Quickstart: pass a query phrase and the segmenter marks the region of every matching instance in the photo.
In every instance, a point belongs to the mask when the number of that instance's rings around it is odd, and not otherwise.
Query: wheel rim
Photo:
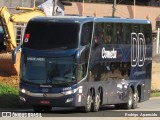
[[[138,93],[135,93],[133,96],[133,98],[134,102],[138,102],[139,100]]]
[[[132,94],[130,92],[128,102],[129,107],[130,106],[132,106],[133,99],[132,98]]]
[[[91,108],[92,100],[92,99],[91,95],[88,95],[87,100],[87,108],[90,109]]]
[[[96,95],[95,102],[95,108],[98,109],[100,104],[100,99],[99,95]]]

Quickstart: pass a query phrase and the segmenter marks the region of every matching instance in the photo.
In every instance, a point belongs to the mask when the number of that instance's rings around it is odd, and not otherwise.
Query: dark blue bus
[[[151,23],[147,20],[126,19],[120,18],[102,18],[71,16],[73,17],[62,16],[64,17],[40,17],[30,20],[26,28],[23,43],[21,46],[20,87],[19,97],[21,102],[33,106],[33,109],[37,112],[50,111],[52,107],[75,107],[85,112],[94,111],[98,111],[100,106],[108,104],[113,105],[117,108],[133,109],[136,108],[138,103],[149,99],[151,90],[152,47],[151,30]],[[18,48],[12,53],[14,57]]]

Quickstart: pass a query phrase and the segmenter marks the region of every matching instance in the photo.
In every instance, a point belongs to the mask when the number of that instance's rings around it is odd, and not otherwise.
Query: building
[[[157,29],[160,25],[160,7],[146,6],[140,6],[136,5],[135,7],[132,5],[117,4],[116,7],[115,16],[125,18],[145,19],[147,19],[151,21],[152,23],[152,28],[153,32],[156,32]],[[72,2],[72,6],[65,6],[65,14],[75,14],[87,16],[94,16],[101,17],[108,16],[112,16],[112,11],[113,6],[112,4],[108,4],[92,3],[84,3],[84,4],[81,2]]]
[[[134,3],[134,1],[135,1],[136,6],[137,5],[148,6],[160,6],[160,0],[122,0],[116,0],[117,5],[118,4],[133,5]],[[112,4],[114,0],[69,0],[67,1],[78,2],[82,2],[83,1],[87,3],[101,3],[108,4]]]
[[[0,0],[0,7],[6,6],[9,10],[11,13],[15,13],[20,12],[16,10],[17,5],[18,6],[23,7],[28,7],[41,6],[42,4],[43,10],[45,6],[45,8],[49,8],[53,9],[53,0]],[[64,10],[64,5],[69,5],[70,7],[71,3],[68,1],[69,2],[61,0],[57,0],[57,11],[58,9],[57,13],[60,14],[62,14],[58,12],[63,12]]]
[[[34,0],[0,0],[0,7],[6,6],[10,11],[10,12],[15,13],[19,12],[14,9],[18,6],[25,7],[33,7],[34,5]]]

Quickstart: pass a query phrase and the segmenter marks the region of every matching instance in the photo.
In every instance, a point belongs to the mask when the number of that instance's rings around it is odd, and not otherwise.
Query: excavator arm
[[[14,25],[12,21],[10,20],[11,16],[11,14],[9,13],[7,8],[5,7],[1,7],[0,10],[0,22],[4,32],[4,36],[6,40],[7,44],[8,43],[10,50],[12,50],[17,46],[16,43],[16,38],[14,32]]]
[[[32,18],[38,16],[46,16],[46,15],[42,10],[35,8],[20,7],[17,7],[16,10],[23,10],[26,12],[23,12],[11,15],[11,21],[14,22],[19,22],[26,23]]]
[[[15,34],[14,29],[14,23],[26,23],[32,18],[38,16],[45,16],[45,13],[42,11],[38,9],[34,8],[33,8],[17,7],[17,10],[25,10],[25,11],[20,13],[14,14],[11,15],[8,10],[7,7],[1,7],[0,10],[0,19],[1,25],[3,29],[6,41],[8,45],[10,50],[13,51],[16,46],[17,46]]]

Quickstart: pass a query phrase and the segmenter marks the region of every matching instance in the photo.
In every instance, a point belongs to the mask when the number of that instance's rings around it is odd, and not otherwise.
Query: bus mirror
[[[17,51],[19,51],[21,47],[19,44],[18,48],[17,46],[12,53],[12,63],[15,64],[16,62],[16,57]]]
[[[79,60],[77,61],[80,62],[79,59],[80,61],[79,57],[80,58],[83,51],[86,50],[87,46],[86,44],[85,46],[81,46],[77,54],[77,57],[75,57]]]

